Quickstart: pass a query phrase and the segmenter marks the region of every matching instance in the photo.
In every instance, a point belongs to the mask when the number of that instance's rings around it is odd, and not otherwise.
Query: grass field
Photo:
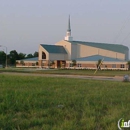
[[[117,122],[120,118],[124,118],[125,120],[129,120],[130,110],[130,83],[121,82],[101,81],[91,80],[77,79],[59,78],[27,76],[12,76],[0,74],[0,129],[3,130],[117,130]]]
[[[44,70],[40,70],[33,68],[9,68],[7,69],[0,69],[0,72],[16,72],[31,73],[50,74],[56,74],[71,75],[85,75],[94,76],[92,75],[97,76],[123,76],[127,74],[128,75],[130,75],[130,71],[126,70],[125,71],[121,70],[101,70],[96,72],[98,73],[94,74],[95,70],[75,70],[59,69],[51,69],[47,70],[46,68],[46,70],[42,69]]]

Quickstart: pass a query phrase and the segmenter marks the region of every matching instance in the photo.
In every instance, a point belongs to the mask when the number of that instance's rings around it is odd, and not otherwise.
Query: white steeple
[[[69,16],[68,22],[68,26],[67,33],[65,39],[67,41],[73,41],[73,37],[71,37],[71,32],[70,19],[70,14]]]

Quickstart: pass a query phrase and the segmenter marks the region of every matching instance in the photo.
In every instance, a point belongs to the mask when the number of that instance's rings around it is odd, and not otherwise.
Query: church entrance
[[[66,64],[66,61],[60,60],[58,60],[57,63],[57,68],[65,68]]]
[[[60,61],[57,61],[57,68],[60,68]]]

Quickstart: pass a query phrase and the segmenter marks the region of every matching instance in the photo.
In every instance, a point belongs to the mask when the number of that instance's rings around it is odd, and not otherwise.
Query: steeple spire
[[[69,16],[68,22],[68,26],[67,33],[65,39],[67,41],[73,41],[73,37],[71,37],[71,31],[70,18],[70,14]]]
[[[68,30],[66,30],[71,32],[70,20],[70,16],[69,14],[68,25]]]

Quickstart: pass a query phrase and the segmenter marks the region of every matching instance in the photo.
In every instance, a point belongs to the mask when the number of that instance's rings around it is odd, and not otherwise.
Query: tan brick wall
[[[104,64],[108,67],[106,68],[112,68],[112,64]]]
[[[38,64],[40,65],[38,66],[42,66],[42,60],[39,60]]]
[[[86,64],[86,67],[94,67],[95,69],[96,65],[97,64]]]
[[[120,68],[120,64],[118,64],[117,63],[116,68]]]

